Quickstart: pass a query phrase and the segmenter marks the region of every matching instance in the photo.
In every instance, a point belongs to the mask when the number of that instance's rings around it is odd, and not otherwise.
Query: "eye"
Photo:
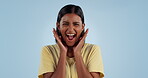
[[[66,26],[70,25],[68,23],[63,23],[62,25]]]
[[[74,26],[79,26],[79,24],[75,23]]]

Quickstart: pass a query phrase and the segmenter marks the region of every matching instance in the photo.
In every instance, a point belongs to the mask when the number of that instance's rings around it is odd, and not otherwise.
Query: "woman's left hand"
[[[88,28],[82,37],[80,37],[80,40],[78,44],[74,47],[73,46],[74,55],[80,53],[85,41],[85,39],[88,33]]]

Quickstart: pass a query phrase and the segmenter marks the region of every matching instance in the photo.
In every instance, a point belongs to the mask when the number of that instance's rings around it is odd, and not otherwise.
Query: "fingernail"
[[[89,30],[89,28],[86,29]]]

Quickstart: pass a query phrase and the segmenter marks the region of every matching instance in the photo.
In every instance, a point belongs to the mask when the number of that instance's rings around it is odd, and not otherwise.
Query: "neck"
[[[68,47],[68,52],[73,52],[73,47]]]
[[[67,56],[71,58],[72,57],[74,57],[73,51],[73,47],[68,47],[68,49]]]

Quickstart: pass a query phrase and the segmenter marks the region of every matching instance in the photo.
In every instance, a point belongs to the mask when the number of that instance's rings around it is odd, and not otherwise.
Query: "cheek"
[[[83,27],[81,26],[76,29],[78,33],[81,33],[83,31]]]
[[[65,34],[65,31],[63,30],[61,30],[61,34]]]
[[[80,36],[83,30],[82,29],[78,29],[80,30],[77,30],[77,36]]]
[[[64,29],[60,29],[61,34],[64,38],[65,36],[65,34],[66,30]]]

